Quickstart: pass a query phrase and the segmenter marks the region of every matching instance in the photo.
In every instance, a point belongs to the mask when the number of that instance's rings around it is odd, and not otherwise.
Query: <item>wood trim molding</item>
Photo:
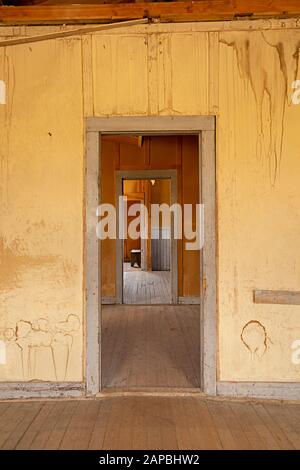
[[[85,395],[85,384],[82,382],[38,382],[34,383],[18,382],[2,382],[0,385],[0,399],[11,399],[34,398],[49,398],[80,397]]]
[[[202,278],[201,284],[202,294],[200,308],[201,347],[200,356],[202,382],[201,390],[208,395],[216,395],[216,339],[217,335],[216,266],[216,217],[215,213],[216,197],[215,172],[216,158],[215,135],[215,116],[174,116],[150,117],[130,116],[126,117],[103,117],[86,119],[87,137],[87,174],[86,185],[87,189],[86,206],[87,227],[86,232],[86,289],[87,309],[86,332],[87,356],[86,371],[87,392],[94,395],[101,391],[100,376],[101,362],[100,343],[101,307],[99,262],[100,254],[95,232],[96,221],[94,212],[96,203],[99,202],[99,183],[101,171],[99,160],[100,134],[124,134],[147,135],[194,134],[199,136],[199,172],[202,183],[200,187],[200,201],[205,204],[205,220],[204,224],[205,242],[201,258],[201,271],[206,280],[206,288],[203,289],[204,282]]]
[[[88,394],[94,394],[98,392],[100,387],[100,363],[101,359],[100,348],[101,321],[99,321],[101,310],[101,278],[100,279],[101,271],[99,268],[100,252],[101,245],[96,235],[96,228],[98,220],[96,210],[100,202],[100,193],[101,195],[99,175],[100,170],[100,141],[98,132],[88,132],[86,138],[86,188],[88,189],[86,193],[86,207],[85,220],[86,224],[85,251],[85,262],[87,266],[85,283],[86,303],[86,389]]]
[[[294,291],[272,290],[253,290],[253,299],[254,303],[261,304],[272,304],[293,305],[300,305],[300,291]]]
[[[4,47],[32,43],[39,42],[52,39],[56,39],[81,35],[114,29],[124,27],[143,24],[147,23],[149,21],[146,19],[139,19],[141,20],[122,21],[115,23],[104,24],[90,27],[78,28],[71,30],[66,30],[58,32],[54,32],[45,34],[31,36],[25,37],[18,37],[11,39],[7,39],[0,42],[0,47]]]
[[[298,400],[300,399],[300,382],[295,383],[291,382],[237,382],[219,381],[217,384],[217,395],[229,397],[267,398],[269,399]]]
[[[200,158],[199,164],[200,188],[200,200],[204,207],[204,244],[200,258],[200,268],[201,278],[200,287],[201,309],[201,319],[200,342],[202,350],[201,356],[202,360],[201,364],[202,390],[209,395],[216,395],[216,381],[217,359],[216,353],[217,347],[217,288],[216,251],[216,173],[216,135],[214,130],[206,130],[201,132],[199,136]]]
[[[233,397],[273,399],[282,400],[300,400],[300,382],[237,382],[219,381],[217,384],[217,396],[224,397]],[[0,385],[0,400],[11,399],[44,398],[76,398],[85,396],[85,384],[81,382],[39,382],[35,383],[15,382],[2,382]],[[150,390],[146,389],[143,394],[149,395],[154,393],[159,396],[163,395],[166,390],[158,390],[160,389]],[[185,394],[199,395],[198,389],[184,391]],[[107,397],[111,394],[113,395],[112,390],[108,391],[105,390],[100,396]],[[179,392],[173,389],[168,393],[175,394]],[[137,394],[134,390],[133,392],[126,392],[126,394]],[[123,394],[122,390],[117,392]]]
[[[298,0],[273,0],[267,2],[260,0],[216,0],[204,0],[195,2],[193,1],[169,2],[129,3],[90,5],[46,5],[20,6],[0,6],[0,24],[10,25],[31,24],[49,24],[86,23],[147,18],[157,18],[163,21],[192,21],[231,20],[237,18],[264,18],[296,16],[300,14],[300,5]]]
[[[198,116],[194,115],[192,116],[135,116],[129,117],[125,116],[109,117],[91,117],[86,119],[86,128],[88,132],[101,130],[101,134],[114,134],[125,135],[132,132],[135,135],[160,135],[167,132],[169,135],[176,134],[196,134],[200,131],[211,131],[215,130],[215,116]],[[164,129],[168,129],[168,131],[164,131]]]
[[[122,180],[127,179],[131,180],[138,179],[144,180],[157,179],[171,179],[171,205],[177,203],[178,199],[177,178],[177,170],[156,170],[148,169],[146,170],[132,170],[116,171],[116,190],[117,212],[117,234],[119,229],[119,222],[118,220],[119,208],[118,204],[119,198],[122,194]],[[171,236],[171,297],[173,305],[178,303],[178,257],[177,240]],[[123,272],[122,268],[123,250],[123,239],[117,239],[116,270],[117,275],[116,278],[116,295],[117,303],[122,303],[123,295]]]

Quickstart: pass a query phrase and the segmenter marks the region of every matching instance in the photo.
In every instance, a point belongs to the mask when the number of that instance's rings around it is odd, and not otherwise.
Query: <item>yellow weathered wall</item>
[[[1,204],[1,230],[0,339],[6,341],[7,365],[0,365],[0,380],[82,380],[83,313],[82,268],[83,223],[82,216],[83,184],[83,144],[81,42],[77,40],[51,41],[33,45],[4,48],[0,49],[0,77],[7,82],[7,105],[0,106]]]
[[[0,49],[0,79],[6,79],[8,86],[8,104],[0,107],[1,201],[1,286],[0,336],[5,339],[10,360],[6,366],[0,365],[0,380],[57,379],[82,380],[84,311],[83,290],[83,185],[84,145],[83,128],[85,116],[118,115],[170,115],[211,114],[217,116],[218,302],[218,376],[220,380],[299,381],[300,366],[291,362],[291,343],[300,337],[300,306],[253,304],[252,289],[278,289],[299,290],[300,270],[300,193],[299,186],[300,164],[300,106],[291,104],[292,81],[300,78],[298,71],[300,32],[295,20],[282,20],[222,23],[195,23],[143,26],[74,38]],[[29,338],[36,346],[36,365],[29,370],[21,366],[29,343],[19,338],[22,348],[14,342],[17,322],[21,322],[17,335],[29,331]],[[31,34],[55,28],[27,27],[21,33]],[[66,362],[67,350],[71,354]]]
[[[219,353],[220,375],[223,380],[242,380],[299,381],[300,365],[292,364],[292,342],[300,337],[300,306],[253,304],[252,289],[299,290],[300,272],[300,256],[298,248],[300,240],[300,136],[299,132],[300,106],[291,104],[292,82],[297,78],[300,42],[300,30],[243,33],[220,33],[218,156],[219,294]],[[243,326],[254,319],[264,326],[265,332],[257,322],[249,331],[247,343],[252,352],[244,344],[241,335]]]

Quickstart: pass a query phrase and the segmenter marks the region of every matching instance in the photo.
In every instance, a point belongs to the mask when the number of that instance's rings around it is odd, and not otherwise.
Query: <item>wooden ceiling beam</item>
[[[54,5],[16,6],[0,6],[0,24],[5,25],[34,24],[62,24],[91,23],[127,20],[143,18],[158,18],[162,21],[193,21],[226,20],[242,17],[288,17],[300,15],[300,0],[201,0],[200,1],[137,3],[100,4]]]

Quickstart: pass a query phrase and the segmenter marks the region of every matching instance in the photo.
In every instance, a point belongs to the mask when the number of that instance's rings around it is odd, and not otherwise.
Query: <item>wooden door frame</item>
[[[215,395],[217,374],[216,360],[217,316],[216,235],[216,164],[215,135],[215,116],[209,116],[128,116],[124,117],[96,117],[86,118],[86,187],[85,210],[85,254],[86,346],[86,394],[94,395],[101,391],[101,253],[100,244],[95,232],[98,220],[96,209],[100,203],[101,185],[101,161],[100,157],[101,134],[170,135],[194,134],[199,136],[199,173],[200,201],[204,206],[204,235],[205,241],[200,258],[200,271],[201,275],[200,290],[200,341],[201,391],[209,395]]]
[[[142,271],[146,270],[144,269],[147,263],[147,254],[145,248],[145,243],[143,243],[147,240],[141,239],[141,269]],[[144,192],[142,193],[128,193],[130,194],[130,198],[128,198],[128,194],[126,194],[127,200],[128,201],[133,201],[131,200],[138,201],[144,204],[145,202],[145,194]],[[123,262],[124,260],[124,255],[125,245],[123,242]],[[143,197],[140,195],[143,194]],[[131,195],[134,194],[134,196]]]
[[[123,180],[140,180],[163,179],[169,179],[171,182],[171,192],[170,199],[171,205],[178,202],[177,170],[157,170],[147,169],[145,170],[136,170],[116,171],[116,200],[117,222],[117,233],[119,233],[119,198],[123,193],[122,184]],[[173,235],[173,223],[171,223],[171,304],[177,304],[178,300],[178,244]],[[121,304],[123,303],[123,240],[118,238],[116,241],[116,303]]]

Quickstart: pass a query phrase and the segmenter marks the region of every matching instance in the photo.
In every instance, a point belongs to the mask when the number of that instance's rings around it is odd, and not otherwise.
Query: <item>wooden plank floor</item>
[[[208,400],[198,397],[109,397],[91,400],[78,400],[10,402],[0,402],[0,449],[158,449],[300,449],[300,404],[273,402]]]
[[[144,305],[159,304],[171,304],[171,294],[170,271],[153,271],[149,272],[143,271],[139,269],[133,268],[128,270],[124,271],[123,275],[124,279],[123,290],[123,302],[126,304],[140,304]]]
[[[102,384],[104,388],[138,389],[147,387],[156,388],[164,387],[181,388],[200,388],[200,317],[199,306],[195,305],[167,306],[136,306],[114,305],[112,306],[103,306],[102,313]]]

